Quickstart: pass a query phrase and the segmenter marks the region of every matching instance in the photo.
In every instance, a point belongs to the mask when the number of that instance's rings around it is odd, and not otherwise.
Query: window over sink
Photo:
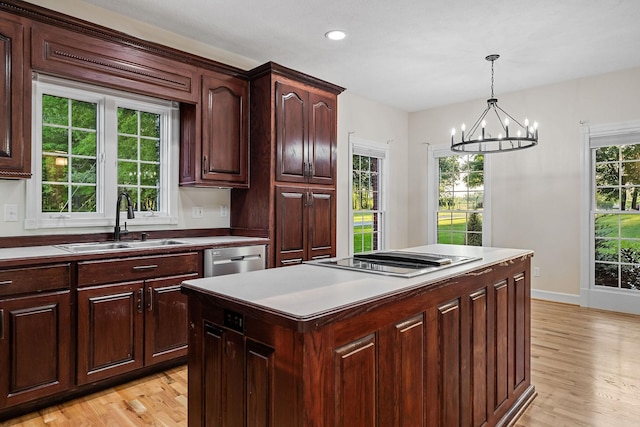
[[[177,222],[177,184],[179,115],[177,105],[168,101],[40,75],[33,80],[33,177],[27,184],[27,208],[25,225],[26,229],[109,226],[114,223],[117,195],[127,190],[135,206],[135,219],[128,220],[130,225],[155,224],[171,224]]]

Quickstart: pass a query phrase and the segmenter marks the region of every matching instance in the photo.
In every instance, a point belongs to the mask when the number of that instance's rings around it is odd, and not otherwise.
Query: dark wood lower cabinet
[[[184,280],[198,278],[198,273],[170,277],[78,289],[78,384],[83,384],[104,379],[157,363],[168,361],[187,354],[188,344],[187,334],[188,328],[187,297],[180,292],[180,283]]]
[[[10,298],[0,300],[0,379],[0,409],[52,395],[67,389],[71,383],[70,370],[71,366],[70,313],[70,290],[66,290],[31,296]]]
[[[508,423],[536,394],[530,380],[530,300],[529,257],[482,269],[445,282],[412,289],[400,295],[353,309],[353,313],[342,311],[321,320],[283,320],[261,311],[259,307],[232,303],[188,288],[190,312],[189,394],[189,425],[306,427],[379,426],[391,427],[440,426],[493,426]],[[241,315],[245,323],[239,330],[229,320],[230,315]]]

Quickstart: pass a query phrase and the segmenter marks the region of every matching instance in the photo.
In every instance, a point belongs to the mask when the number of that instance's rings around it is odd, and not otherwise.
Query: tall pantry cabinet
[[[289,265],[317,258],[335,256],[336,211],[337,96],[343,88],[270,62],[250,71],[250,143],[251,147],[250,176],[251,185],[248,190],[234,189],[231,194],[231,226],[241,232],[267,234],[273,240],[267,262],[270,267]]]

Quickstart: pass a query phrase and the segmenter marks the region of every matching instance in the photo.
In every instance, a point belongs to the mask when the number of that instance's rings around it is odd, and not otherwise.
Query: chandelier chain
[[[491,60],[491,98],[494,98],[494,60]]]

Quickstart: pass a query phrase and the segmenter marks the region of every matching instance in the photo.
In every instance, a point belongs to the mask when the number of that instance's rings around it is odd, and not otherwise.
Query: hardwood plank
[[[636,316],[589,309],[569,305],[533,300],[531,321],[532,339],[531,377],[538,395],[514,426],[520,427],[577,426],[607,427],[640,425],[640,419],[640,352],[640,316]],[[17,426],[23,427],[56,426],[105,426],[109,425],[128,426],[187,426],[187,367],[182,366],[129,383],[1,423],[0,427]]]

